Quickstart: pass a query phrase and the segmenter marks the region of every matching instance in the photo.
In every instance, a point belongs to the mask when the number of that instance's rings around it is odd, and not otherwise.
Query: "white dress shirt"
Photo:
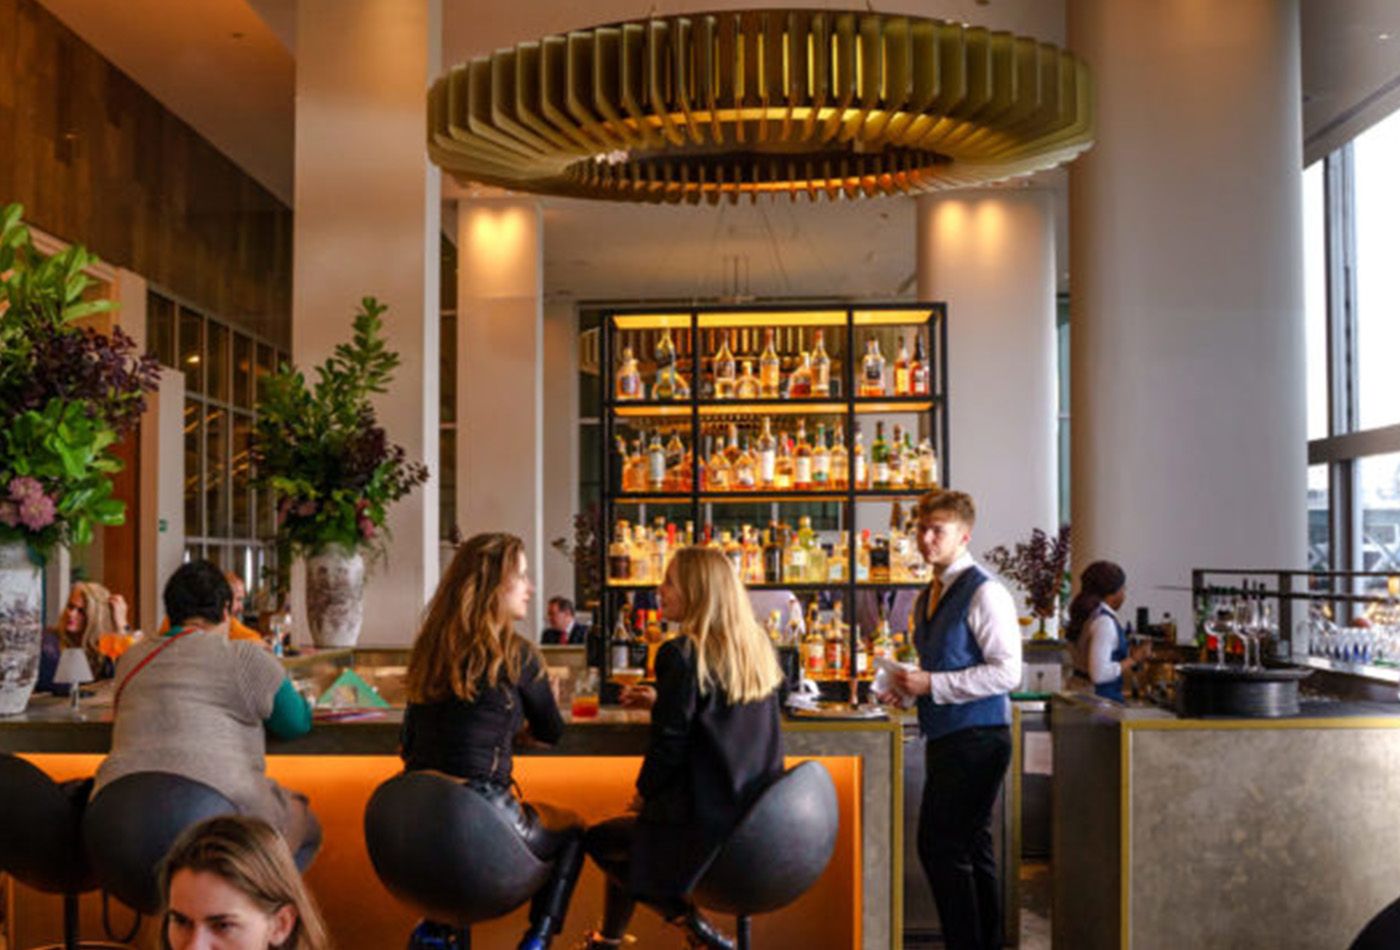
[[[1087,673],[1093,684],[1108,683],[1122,676],[1122,663],[1111,659],[1111,655],[1118,645],[1118,635],[1115,623],[1117,615],[1107,604],[1103,604],[1102,609],[1095,614],[1085,626],[1083,638],[1087,645],[1085,650]]]
[[[931,672],[931,699],[938,704],[956,704],[1007,693],[1019,686],[1022,678],[1022,645],[1016,607],[1011,592],[988,571],[989,577],[974,593],[967,614],[968,627],[983,656],[982,664],[955,671]],[[963,554],[940,575],[942,590],[946,591],[962,572],[976,564],[971,554]]]

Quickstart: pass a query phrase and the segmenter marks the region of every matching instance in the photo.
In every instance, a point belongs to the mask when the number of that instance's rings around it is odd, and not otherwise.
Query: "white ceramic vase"
[[[365,562],[359,551],[339,545],[331,545],[306,559],[306,594],[308,623],[313,642],[319,648],[355,646],[361,632],[364,608]]]
[[[32,693],[38,676],[42,630],[42,577],[40,567],[31,557],[28,547],[21,542],[0,542],[0,716],[14,715],[23,712]]]

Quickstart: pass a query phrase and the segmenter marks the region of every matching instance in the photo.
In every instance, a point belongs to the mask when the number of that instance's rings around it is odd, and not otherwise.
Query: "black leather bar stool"
[[[1350,950],[1391,950],[1400,945],[1400,900],[1396,900],[1384,908],[1372,918],[1350,946]]]
[[[378,878],[390,892],[421,914],[429,923],[455,931],[433,943],[420,938],[423,928],[416,931],[409,947],[446,946],[470,948],[470,926],[507,914],[530,899],[547,880],[551,865],[535,857],[509,822],[494,806],[453,777],[430,771],[412,771],[393,776],[377,788],[366,807],[364,826],[368,851]]]
[[[839,822],[839,812],[834,784],[825,766],[811,760],[794,767],[762,793],[715,856],[691,895],[696,904],[706,909],[736,915],[738,950],[750,950],[751,916],[784,908],[806,892],[824,872],[834,851]]]
[[[90,782],[58,784],[31,762],[5,753],[0,756],[0,869],[34,890],[63,896],[63,943],[46,946],[71,950],[98,950],[125,946],[121,944],[80,940],[79,929],[79,894],[96,889],[98,883],[82,844],[81,825]]]
[[[103,787],[87,806],[82,835],[99,882],[107,891],[141,914],[158,914],[162,905],[158,876],[161,862],[181,833],[191,825],[212,817],[238,813],[235,805],[212,787],[184,777],[159,771],[129,774]]]

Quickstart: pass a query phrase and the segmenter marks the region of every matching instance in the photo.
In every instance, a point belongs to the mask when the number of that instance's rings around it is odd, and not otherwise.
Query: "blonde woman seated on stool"
[[[650,740],[636,785],[632,814],[593,825],[585,839],[586,850],[607,876],[603,924],[588,942],[591,950],[621,946],[637,900],[649,904],[671,923],[685,927],[690,946],[732,949],[735,943],[709,923],[687,898],[710,859],[761,792],[783,773],[778,690],[782,677],[772,645],[755,619],[746,592],[726,557],[718,550],[690,547],[677,551],[658,590],[662,618],[679,624],[682,635],[662,644],[655,659],[657,686],[631,686],[621,698],[625,706],[652,709]]]
[[[94,796],[106,785],[128,774],[155,771],[179,775],[212,787],[234,803],[241,813],[260,817],[279,830],[304,868],[320,847],[321,830],[303,795],[284,789],[265,775],[265,734],[290,739],[310,732],[312,713],[276,659],[255,643],[229,640],[227,630],[232,593],[221,571],[207,560],[182,564],[166,585],[163,598],[172,626],[165,635],[140,640],[118,660],[115,677],[112,751],[97,772]]]

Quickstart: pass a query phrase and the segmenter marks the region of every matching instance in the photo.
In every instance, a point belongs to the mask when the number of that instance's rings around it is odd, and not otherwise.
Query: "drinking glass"
[[[571,707],[571,715],[574,720],[598,718],[599,710],[599,681],[597,669],[589,668],[580,673],[575,680],[574,692]]]

